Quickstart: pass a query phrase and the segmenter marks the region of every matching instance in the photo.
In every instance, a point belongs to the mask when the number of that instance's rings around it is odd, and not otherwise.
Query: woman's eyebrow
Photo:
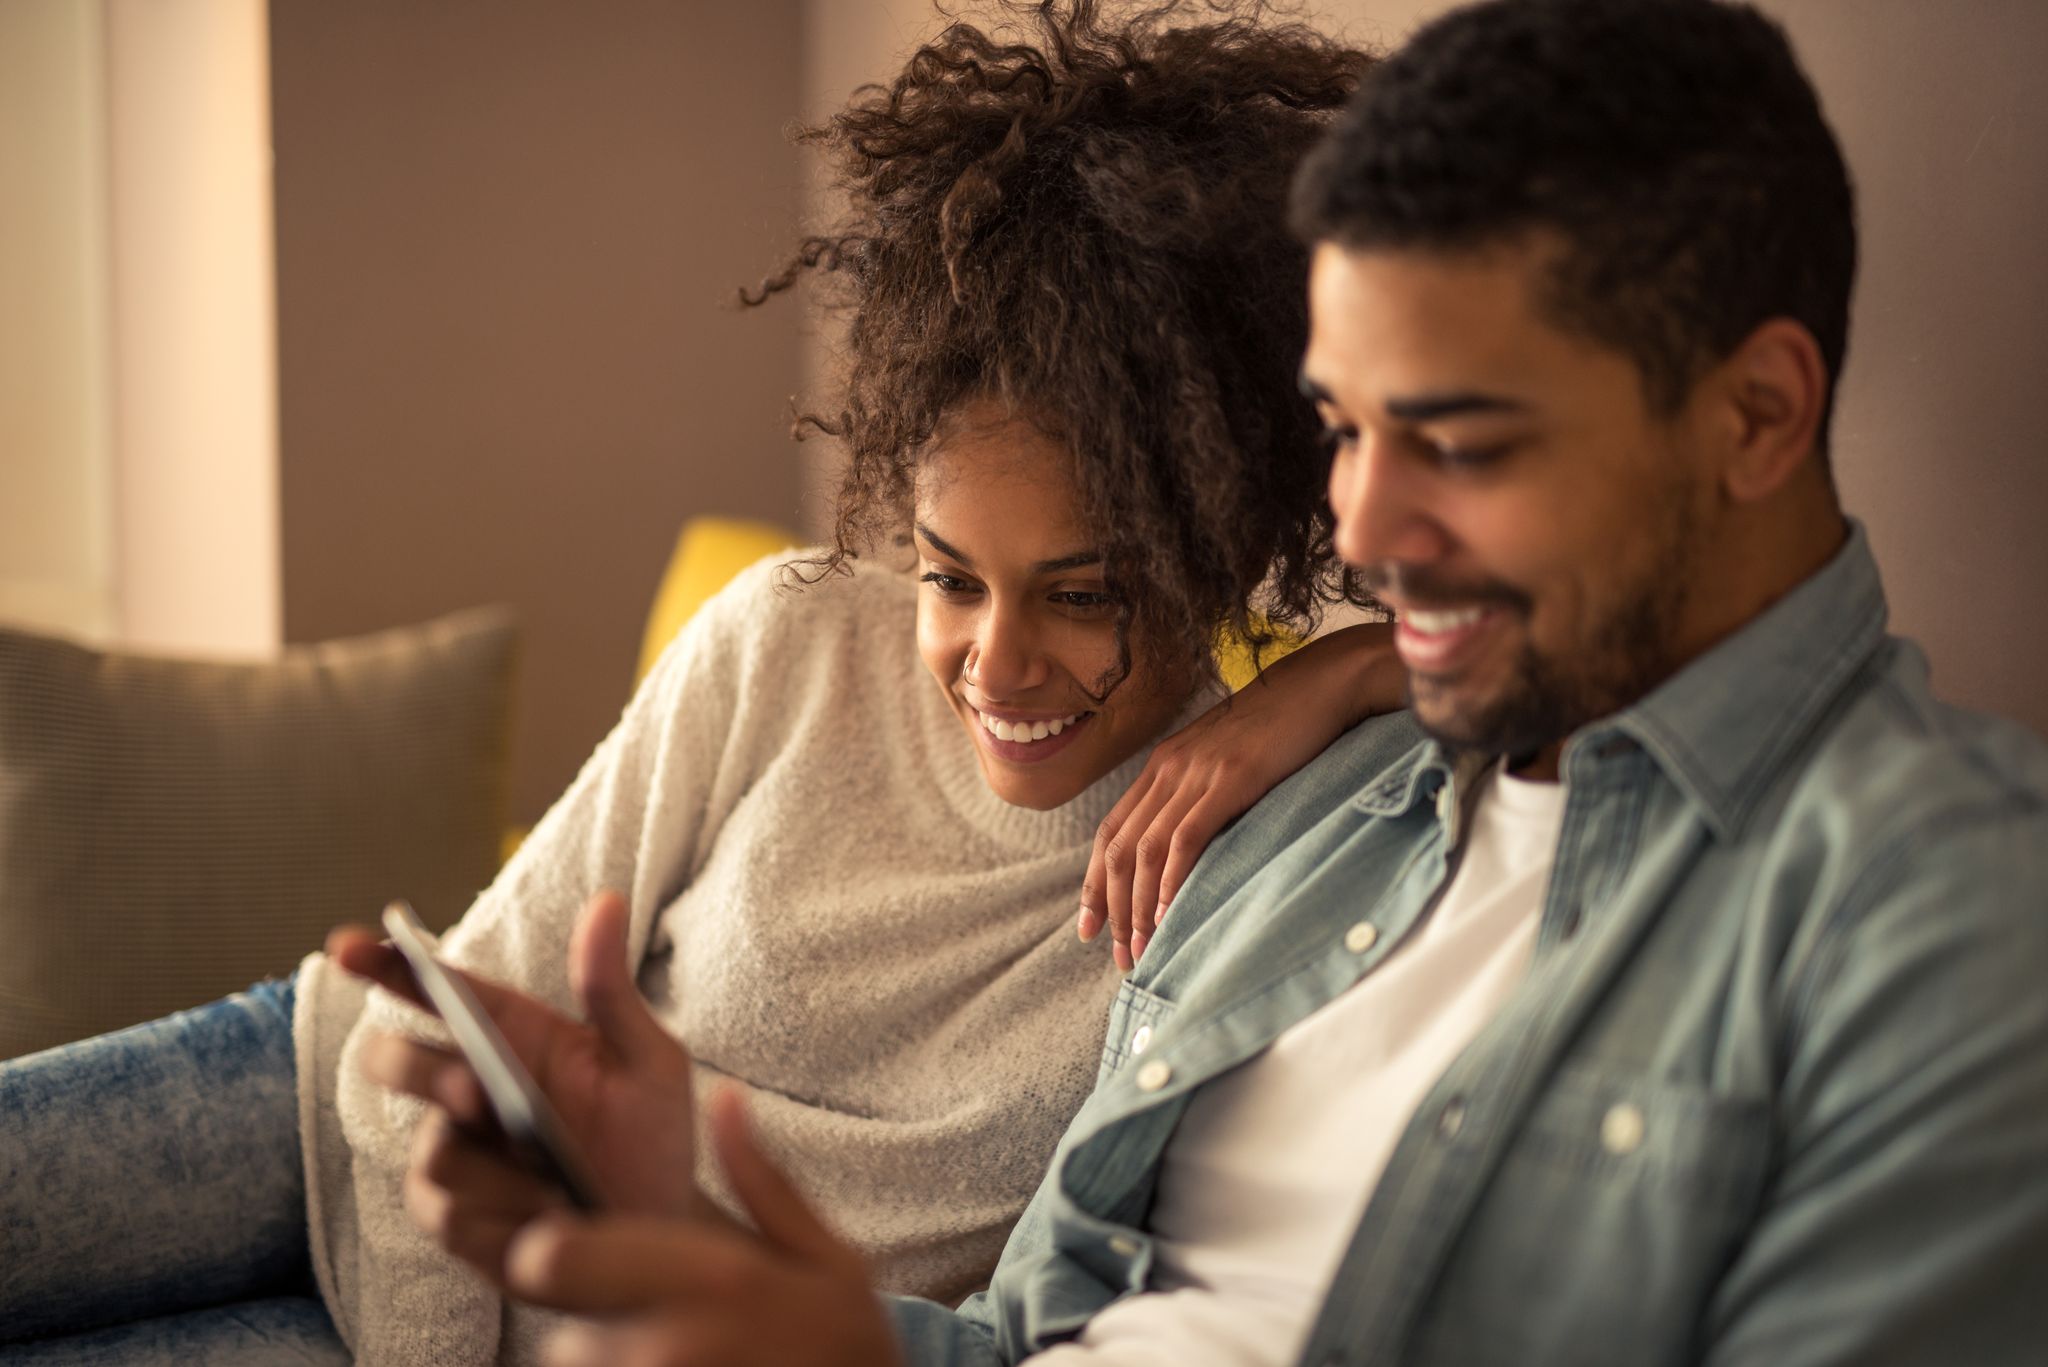
[[[1101,563],[1103,558],[1099,552],[1090,550],[1038,562],[1033,568],[1033,575],[1051,574]]]
[[[935,534],[924,523],[918,522],[914,524],[915,533],[942,555],[959,562],[965,568],[973,568],[972,559],[946,541]]]
[[[1103,557],[1099,551],[1090,549],[1036,562],[1030,572],[1035,576],[1055,573],[1102,563]],[[938,553],[957,562],[965,568],[974,569],[974,562],[970,557],[934,533],[924,523],[914,523],[915,533]]]

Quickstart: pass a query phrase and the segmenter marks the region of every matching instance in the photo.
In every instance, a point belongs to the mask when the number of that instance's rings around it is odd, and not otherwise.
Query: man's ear
[[[1784,486],[1810,460],[1817,459],[1818,434],[1828,395],[1828,379],[1818,343],[1806,326],[1788,318],[1775,318],[1760,324],[1718,368],[1717,377],[1729,443],[1724,452],[1722,486],[1731,500],[1750,503],[1768,497]]]

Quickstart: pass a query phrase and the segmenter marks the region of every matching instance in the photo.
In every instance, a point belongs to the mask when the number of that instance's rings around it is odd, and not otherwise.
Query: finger
[[[506,1286],[521,1298],[552,1308],[588,1315],[619,1315],[729,1294],[734,1263],[753,1261],[753,1250],[740,1235],[692,1222],[641,1216],[607,1216],[593,1220],[552,1212],[531,1222],[516,1235],[505,1258]]]
[[[727,1085],[711,1099],[709,1121],[713,1146],[731,1189],[763,1238],[806,1261],[830,1267],[859,1268],[859,1258],[824,1224],[784,1172],[758,1147],[739,1092]]]
[[[507,1252],[517,1232],[544,1211],[560,1204],[558,1197],[509,1164],[500,1152],[465,1135],[444,1116],[434,1111],[419,1128],[402,1188],[402,1201],[409,1220],[447,1251],[502,1283]]]
[[[1129,968],[1128,950],[1132,929],[1132,894],[1139,861],[1138,851],[1161,811],[1178,791],[1178,783],[1161,776],[1150,785],[1143,798],[1108,844],[1106,852],[1107,874],[1108,926],[1119,967]]]
[[[515,1216],[464,1210],[450,1193],[409,1172],[402,1185],[402,1206],[408,1221],[446,1252],[480,1271],[495,1283],[504,1284],[503,1268],[511,1245],[529,1221]]]
[[[482,1137],[462,1128],[445,1114],[434,1110],[422,1121],[413,1138],[409,1174],[451,1197],[465,1213],[506,1218],[518,1225],[564,1203],[565,1197],[555,1183],[541,1179],[514,1157],[498,1136]]]
[[[1081,891],[1081,901],[1077,930],[1083,943],[1093,942],[1108,922],[1109,849],[1130,814],[1142,801],[1153,780],[1152,772],[1148,766],[1119,799],[1099,825],[1092,844],[1090,858]]]
[[[1131,893],[1132,945],[1134,959],[1142,954],[1142,942],[1149,939],[1156,927],[1162,875],[1182,823],[1188,814],[1206,795],[1206,790],[1185,781],[1170,798],[1158,808],[1149,827],[1138,839],[1136,864]]]
[[[1175,898],[1196,864],[1220,831],[1244,811],[1244,807],[1212,788],[1183,815],[1177,828],[1161,873],[1155,926],[1163,921]]]
[[[360,1057],[360,1070],[372,1081],[388,1089],[406,1093],[439,1106],[459,1122],[471,1128],[489,1128],[494,1122],[483,1088],[468,1064],[453,1052],[399,1036],[381,1033],[372,1035],[364,1044]]]
[[[592,897],[578,919],[571,941],[569,966],[572,985],[589,1019],[606,1041],[629,1063],[669,1057],[679,1048],[654,1015],[639,990],[628,960],[629,907],[623,895],[605,890]]]
[[[630,1330],[617,1330],[592,1324],[575,1323],[557,1330],[545,1342],[543,1360],[547,1367],[620,1367],[628,1362]]]
[[[323,950],[337,965],[352,975],[366,979],[424,1009],[431,1009],[400,952],[377,932],[360,925],[345,925],[330,931]]]
[[[326,952],[348,971],[377,983],[430,1014],[438,1014],[423,993],[402,954],[365,927],[351,925],[338,928],[327,937]],[[523,1015],[536,1010],[552,1015],[546,1007],[517,991],[448,964],[443,960],[443,969],[465,982],[487,1013],[507,1032],[521,1022]]]

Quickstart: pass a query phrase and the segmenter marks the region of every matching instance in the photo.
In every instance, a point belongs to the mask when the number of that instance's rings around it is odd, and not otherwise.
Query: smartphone
[[[579,1210],[595,1211],[600,1208],[596,1184],[559,1117],[464,980],[433,957],[437,942],[406,901],[393,901],[383,910],[382,925],[407,961],[421,989],[450,1030],[457,1045],[479,1079],[494,1114],[516,1154],[537,1174],[557,1184]]]

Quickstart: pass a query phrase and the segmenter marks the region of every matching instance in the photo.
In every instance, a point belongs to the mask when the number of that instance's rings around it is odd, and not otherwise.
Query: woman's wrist
[[[1347,730],[1370,717],[1395,711],[1405,706],[1405,676],[1392,643],[1392,625],[1370,621],[1332,630],[1306,643],[1274,668],[1290,665],[1316,675],[1310,684],[1340,721],[1340,729]]]

